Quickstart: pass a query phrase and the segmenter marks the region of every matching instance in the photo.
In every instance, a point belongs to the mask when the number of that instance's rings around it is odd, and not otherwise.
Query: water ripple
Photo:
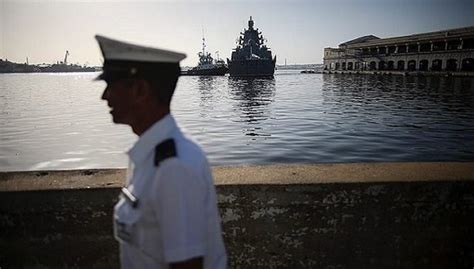
[[[278,71],[273,79],[237,79],[226,77],[181,77],[171,108],[181,127],[198,141],[207,153],[212,165],[291,163],[400,161],[474,161],[474,78],[380,76],[355,76],[304,74],[294,71]],[[91,81],[97,74],[1,74],[0,79],[0,170],[70,169],[89,168],[126,167],[126,151],[136,140],[129,127],[113,125],[105,103],[100,99],[105,83]]]

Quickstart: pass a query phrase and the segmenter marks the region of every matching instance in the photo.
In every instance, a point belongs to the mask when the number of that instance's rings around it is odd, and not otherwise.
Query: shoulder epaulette
[[[168,158],[176,157],[177,155],[176,150],[175,143],[173,139],[168,139],[159,144],[155,147],[155,155],[154,162],[155,166],[159,166],[160,163],[164,160]]]

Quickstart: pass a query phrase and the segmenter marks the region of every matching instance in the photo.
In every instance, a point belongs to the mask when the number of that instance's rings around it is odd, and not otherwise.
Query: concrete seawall
[[[340,164],[233,167],[218,167],[213,169],[231,268],[473,268],[474,261],[474,163],[375,163],[371,164]],[[118,268],[118,247],[112,235],[112,209],[125,175],[123,170],[103,170],[20,172],[0,173],[0,268]]]
[[[373,75],[392,75],[415,76],[440,76],[447,77],[451,76],[456,77],[474,77],[474,72],[460,72],[438,71],[409,71],[387,70],[323,70],[322,73],[325,74],[355,74],[360,75],[358,74]]]

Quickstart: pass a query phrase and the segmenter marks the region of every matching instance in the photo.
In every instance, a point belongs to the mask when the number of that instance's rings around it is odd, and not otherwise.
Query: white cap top
[[[98,42],[102,52],[104,60],[122,60],[126,61],[147,62],[177,63],[186,58],[186,55],[182,53],[166,50],[136,45],[112,39],[99,35],[94,36]]]

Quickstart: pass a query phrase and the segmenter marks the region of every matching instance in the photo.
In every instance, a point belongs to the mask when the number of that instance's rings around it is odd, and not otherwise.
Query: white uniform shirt
[[[166,268],[169,263],[184,261],[201,255],[204,259],[204,268],[227,268],[227,258],[221,232],[220,220],[211,171],[206,158],[199,146],[184,136],[171,115],[167,115],[142,134],[137,142],[129,152],[130,162],[127,179],[127,190],[132,194],[132,200],[128,199],[123,195],[115,207],[114,222],[115,235],[120,244],[121,260],[122,268]],[[155,147],[162,142],[169,139],[174,139],[176,151],[176,157],[166,158],[155,166]]]

